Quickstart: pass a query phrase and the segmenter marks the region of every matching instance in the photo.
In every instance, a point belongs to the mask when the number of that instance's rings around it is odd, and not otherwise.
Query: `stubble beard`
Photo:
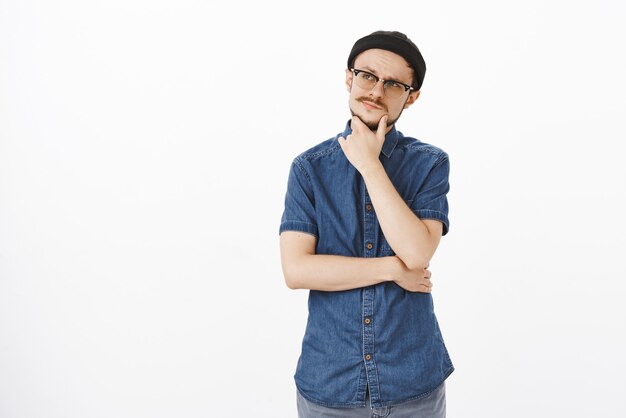
[[[370,130],[375,131],[377,130],[379,125],[380,119],[376,121],[368,121],[364,120],[362,116],[354,112],[352,105],[349,106],[352,116],[356,116],[360,118],[366,125]],[[384,104],[377,100],[373,100],[368,97],[359,97],[355,99],[358,102],[367,101],[372,102],[381,107],[384,112],[388,115],[387,108]],[[403,107],[402,109],[395,119],[389,118],[386,123],[387,127],[394,125],[401,115],[403,110]]]

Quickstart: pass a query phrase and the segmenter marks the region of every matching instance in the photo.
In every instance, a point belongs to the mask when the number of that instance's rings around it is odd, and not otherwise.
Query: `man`
[[[286,283],[291,289],[309,289],[309,317],[295,376],[299,417],[445,417],[445,380],[453,370],[433,309],[429,264],[442,236],[448,232],[447,201],[449,164],[447,154],[440,149],[404,135],[395,129],[395,121],[418,99],[426,68],[421,53],[411,40],[400,32],[378,31],[357,40],[349,55],[346,82],[352,116],[342,133],[321,143],[296,157],[291,167],[280,230],[281,261]]]

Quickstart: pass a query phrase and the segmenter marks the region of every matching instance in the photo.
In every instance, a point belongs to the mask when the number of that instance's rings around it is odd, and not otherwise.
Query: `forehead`
[[[385,78],[394,79],[399,81],[406,80],[410,81],[413,76],[413,71],[406,60],[401,56],[390,51],[379,49],[370,49],[363,52],[357,56],[354,62],[354,67],[358,69],[362,69],[371,71],[381,78]]]

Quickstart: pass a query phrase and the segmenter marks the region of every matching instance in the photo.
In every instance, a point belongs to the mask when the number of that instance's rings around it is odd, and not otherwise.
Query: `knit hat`
[[[393,52],[403,57],[414,70],[414,80],[412,86],[417,90],[421,89],[426,70],[425,62],[418,48],[405,34],[395,31],[377,31],[356,41],[352,49],[348,58],[348,68],[353,68],[355,58],[361,53],[369,49],[381,49]]]

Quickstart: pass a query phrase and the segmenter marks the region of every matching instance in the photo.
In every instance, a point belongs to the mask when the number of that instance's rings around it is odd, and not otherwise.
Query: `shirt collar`
[[[398,142],[400,134],[396,129],[395,124],[394,124],[391,130],[387,133],[385,137],[385,141],[382,148],[382,154],[389,158],[390,158]],[[342,135],[344,139],[345,138],[352,133],[350,125],[350,121],[347,121],[345,129]]]

